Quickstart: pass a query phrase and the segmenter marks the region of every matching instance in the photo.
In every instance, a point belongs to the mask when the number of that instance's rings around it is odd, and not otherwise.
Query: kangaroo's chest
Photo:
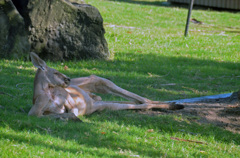
[[[50,89],[46,92],[49,99],[48,105],[46,106],[44,111],[46,111],[43,113],[47,114],[52,113],[56,113],[60,114],[61,113],[65,113],[66,111],[65,103],[67,99],[68,93],[63,89],[65,88],[58,87],[54,87],[52,88],[48,88]]]
[[[72,112],[76,115],[78,116],[80,115],[84,115],[89,107],[91,107],[92,103],[93,102],[89,101],[89,97],[87,93],[81,89],[77,87],[75,87],[69,86],[69,87],[65,89],[68,93],[69,94],[66,101],[65,106],[66,108],[70,109],[70,112]]]
[[[48,94],[48,95],[50,98],[50,100],[47,107],[45,111],[46,111],[49,113],[66,113],[71,112],[75,114],[76,116],[83,115],[85,114],[87,109],[88,109],[89,105],[91,106],[92,101],[89,101],[87,94],[75,87],[61,88],[63,87],[56,87],[49,89]]]

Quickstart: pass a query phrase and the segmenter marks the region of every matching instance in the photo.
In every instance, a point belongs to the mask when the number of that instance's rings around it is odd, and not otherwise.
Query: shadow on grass
[[[0,126],[3,127],[7,126],[13,130],[17,132],[27,131],[35,133],[39,133],[42,137],[49,135],[58,139],[66,141],[67,140],[76,142],[76,146],[69,148],[67,144],[50,144],[46,141],[41,139],[36,138],[33,136],[29,138],[17,135],[5,133],[1,133],[0,138],[5,139],[11,140],[20,144],[25,143],[35,146],[47,147],[47,148],[59,151],[68,152],[75,154],[80,151],[81,152],[88,152],[88,154],[98,156],[115,156],[119,154],[119,149],[126,150],[130,150],[139,154],[148,156],[155,155],[164,155],[161,152],[152,150],[152,146],[147,146],[143,150],[141,143],[132,144],[131,142],[128,146],[125,142],[128,142],[127,138],[123,138],[122,136],[116,136],[113,134],[103,134],[98,130],[99,124],[80,123],[76,123],[69,121],[68,123],[60,121],[53,121],[45,119],[27,118],[27,116],[17,115],[14,117],[10,116],[9,114],[0,112],[6,119],[0,121]],[[113,152],[118,152],[112,155],[100,150],[94,150],[94,148],[102,148],[109,149]],[[51,128],[51,132],[46,131]]]
[[[25,143],[33,146],[47,148],[55,151],[68,152],[74,154],[78,152],[88,153],[89,155],[100,156],[114,156],[119,155],[119,150],[128,151],[144,156],[150,157],[158,155],[165,155],[165,149],[176,140],[171,140],[170,136],[182,135],[192,133],[205,137],[214,137],[215,141],[228,144],[229,143],[240,144],[240,135],[229,132],[213,126],[202,126],[195,123],[188,123],[184,121],[178,121],[170,116],[151,116],[139,114],[128,111],[106,111],[103,113],[97,113],[87,117],[95,123],[76,123],[69,121],[70,122],[55,121],[24,116],[21,114],[17,114],[13,117],[10,113],[0,112],[0,114],[3,116],[0,121],[0,127],[5,128],[6,126],[17,133],[19,132],[28,131],[28,133],[35,133],[33,136],[29,135],[26,137],[20,134],[2,133],[0,130],[0,138],[4,140],[10,140],[20,144]],[[155,141],[161,141],[163,146],[159,149],[154,149],[151,143],[145,142],[143,141],[146,140],[151,139],[151,137],[163,137]],[[51,144],[47,141],[51,136],[62,142],[73,141],[75,145],[62,144],[55,143]],[[105,129],[101,129],[103,125],[102,125],[108,119],[117,129],[111,129],[111,127],[105,124]],[[141,141],[128,140],[129,135],[140,138]],[[130,128],[138,128],[138,130],[145,130],[145,133],[136,133]],[[179,145],[190,145],[194,146],[194,144],[186,142],[178,142]],[[119,127],[122,126],[129,128],[128,131],[124,131]],[[148,133],[147,129],[154,129],[154,133]],[[201,148],[209,148],[204,143]],[[112,152],[107,153],[102,149],[107,149]],[[182,130],[186,130],[187,132],[182,132]],[[168,137],[164,137],[167,133]],[[103,135],[102,132],[106,132]],[[36,136],[37,133],[40,136]],[[208,142],[202,142],[207,144]],[[93,150],[97,148],[99,150]]]
[[[63,71],[58,70],[72,78],[76,77],[87,76],[94,74],[111,80],[119,86],[123,88],[153,100],[167,100],[182,99],[202,95],[206,91],[218,93],[224,93],[233,91],[237,91],[240,84],[238,77],[240,73],[240,63],[220,62],[204,59],[199,59],[183,57],[168,57],[160,54],[123,53],[119,56],[125,56],[120,59],[116,59],[112,61],[93,61],[66,62],[66,63],[70,69],[65,71],[62,67],[60,63],[49,63],[49,65],[57,69],[61,67]],[[30,109],[33,90],[33,77],[35,73],[33,70],[25,69],[32,64],[27,63],[17,62],[4,67],[0,65],[2,68],[0,78],[0,91],[10,94],[9,96],[0,94],[1,104],[7,108],[16,107],[20,107],[27,111]],[[106,98],[111,100],[111,96]],[[8,100],[13,100],[10,104]],[[23,68],[18,68],[22,65]],[[30,105],[27,108],[26,105]],[[71,69],[75,71],[72,72]]]
[[[170,135],[177,133],[182,133],[181,130],[183,127],[189,130],[189,132],[201,134],[201,136],[214,137],[216,141],[227,143],[231,143],[235,139],[235,144],[240,145],[240,140],[239,135],[211,126],[203,126],[193,123],[182,122],[177,120],[170,116],[150,116],[138,114],[132,114],[135,112],[121,111],[111,112],[107,111],[87,116],[86,118],[96,122],[95,124],[82,123],[82,124],[70,122],[66,123],[59,121],[47,121],[46,119],[28,118],[27,114],[18,109],[19,103],[25,107],[24,111],[29,111],[31,102],[17,95],[14,102],[10,102],[0,94],[0,100],[5,99],[4,105],[5,109],[0,109],[0,126],[4,128],[7,126],[17,132],[28,131],[34,132],[36,131],[42,135],[48,135],[65,140],[72,140],[77,141],[77,145],[85,145],[88,149],[82,149],[80,147],[66,148],[62,145],[56,144],[49,144],[39,139],[21,137],[17,135],[13,135],[6,133],[1,133],[0,138],[7,139],[30,144],[35,145],[45,146],[51,149],[70,152],[74,154],[81,149],[86,152],[90,152],[94,155],[106,155],[101,151],[96,151],[92,149],[93,147],[110,149],[115,152],[119,152],[119,148],[133,151],[141,155],[149,156],[156,155],[164,155],[163,151],[157,151],[152,148],[151,144],[145,143],[145,145],[139,142],[130,143],[122,134],[120,129],[116,129],[119,135],[109,134],[102,134],[100,130],[101,124],[108,120],[114,124],[121,126],[122,125],[132,127],[136,127],[140,129],[153,129],[160,134],[168,133]],[[103,77],[109,78],[118,85],[135,92],[141,95],[146,93],[146,97],[152,96],[152,90],[146,87],[154,83],[156,89],[161,87],[160,83],[182,83],[187,84],[201,82],[199,83],[213,82],[207,80],[209,77],[216,78],[223,76],[231,76],[233,74],[239,75],[239,71],[240,63],[220,62],[182,57],[169,57],[153,54],[138,54],[124,53],[125,59],[110,61],[97,61],[84,67],[90,70],[98,69],[102,73],[96,74]],[[0,79],[4,86],[13,88],[7,93],[14,92],[17,83],[26,81],[28,82],[34,79],[26,74],[32,74],[33,70],[19,69],[17,64],[10,67],[3,67]],[[68,71],[61,71],[71,77],[76,77],[84,75],[89,75],[93,71],[85,72],[80,69],[79,74]],[[69,67],[78,68],[80,62],[76,62],[71,65],[69,61]],[[25,97],[31,98],[30,94],[32,90],[32,85],[25,89],[30,92]],[[227,84],[225,79],[219,78],[219,82],[223,81],[220,86]],[[181,86],[177,87],[170,88],[175,91],[180,91]],[[16,80],[16,73],[19,72],[19,76],[20,80]],[[155,92],[154,95],[160,95],[164,92]],[[174,141],[167,138],[167,141]],[[19,89],[17,93],[22,93]],[[110,129],[112,133],[115,129]],[[50,131],[46,130],[50,127]]]
[[[62,68],[61,72],[72,78],[76,77],[87,76],[94,74],[109,79],[121,87],[128,90],[153,100],[167,100],[182,99],[192,97],[196,97],[203,94],[208,91],[212,93],[224,93],[233,91],[237,91],[240,84],[238,77],[240,73],[240,63],[220,62],[205,59],[201,59],[182,57],[168,57],[160,54],[120,53],[121,59],[116,59],[112,61],[105,61],[97,60],[93,62],[91,61],[67,62],[65,63],[70,69],[65,71],[60,63],[48,63],[56,69]],[[30,109],[33,90],[33,77],[35,73],[33,70],[25,69],[32,64],[27,63],[17,62],[4,67],[0,65],[2,69],[0,77],[0,90],[11,95],[9,96],[0,94],[0,99],[3,101],[2,106],[11,107],[20,107],[27,111]],[[9,104],[7,97],[13,101]],[[105,98],[110,100],[111,96]],[[22,64],[23,68],[19,68]],[[26,105],[30,105],[27,108]]]
[[[25,116],[18,114],[15,115],[15,118],[8,113],[0,111],[0,114],[7,119],[0,120],[0,127],[8,126],[13,130],[17,132],[29,131],[30,132],[35,133],[35,136],[29,136],[32,138],[27,138],[23,136],[19,135],[10,134],[1,132],[0,139],[6,139],[10,140],[20,143],[18,144],[25,143],[34,146],[45,147],[50,149],[58,151],[67,152],[74,154],[81,152],[81,149],[79,146],[81,144],[85,145],[85,140],[87,147],[89,142],[93,147],[95,142],[96,145],[99,137],[95,134],[96,128],[90,124],[79,123],[75,123],[70,121],[68,122],[56,121]],[[59,140],[73,140],[77,141],[76,146],[70,148],[65,144],[51,144],[46,141],[47,140],[39,139],[35,137],[37,132],[42,136],[49,136],[57,138]],[[93,151],[90,147],[88,151],[82,150],[84,152],[89,152],[93,155],[105,155],[100,151]],[[89,139],[86,139],[86,132],[96,135],[94,137]]]
[[[179,115],[172,113],[166,115],[162,112],[163,115],[159,115],[155,113],[145,114],[141,114],[138,112],[142,110],[133,110],[117,111],[113,111],[108,110],[96,113],[87,117],[91,120],[91,119],[103,122],[106,120],[110,120],[115,123],[126,126],[139,127],[147,130],[148,129],[153,129],[161,135],[167,133],[171,135],[175,135],[176,133],[180,133],[184,135],[196,135],[206,137],[213,137],[216,141],[224,143],[230,143],[234,142],[236,145],[240,145],[240,134],[235,134],[229,131],[223,129],[214,125],[209,124],[205,124],[200,125],[200,124],[193,121],[184,121],[183,119],[189,120],[197,119],[190,116],[175,117]],[[207,143],[209,142],[204,142]]]
[[[184,97],[195,97],[201,95],[204,91],[218,93],[224,93],[238,90],[238,86],[240,82],[237,77],[240,73],[239,69],[240,63],[220,62],[209,60],[181,57],[167,57],[160,54],[143,54],[123,53],[123,56],[126,56],[125,59],[111,61],[107,61],[103,63],[97,61],[95,64],[85,67],[90,73],[85,75],[90,75],[91,71],[93,68],[101,71],[94,73],[97,75],[109,79],[118,85],[133,92],[151,99],[158,100],[184,99]],[[179,97],[177,95],[186,92],[193,94]],[[78,74],[73,74],[73,77],[78,77]]]

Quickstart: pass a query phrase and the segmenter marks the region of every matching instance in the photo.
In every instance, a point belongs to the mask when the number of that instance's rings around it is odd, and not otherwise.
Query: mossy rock
[[[0,57],[3,58],[18,58],[27,57],[30,50],[30,45],[28,41],[28,35],[26,30],[25,32],[25,24],[24,20],[17,10],[12,2],[13,1],[1,0],[0,1]]]
[[[67,1],[63,0],[56,0],[52,1],[46,0],[29,0],[28,6],[30,23],[31,24],[29,29],[30,33],[29,40],[31,44],[32,50],[36,52],[41,57],[45,59],[56,60],[69,60],[73,59],[94,58],[107,58],[109,54],[107,43],[104,37],[105,31],[103,27],[103,20],[98,10],[94,7],[90,5],[84,4],[71,3]]]
[[[56,60],[69,60],[74,59],[97,58],[108,58],[109,54],[108,46],[104,36],[105,31],[103,27],[103,20],[97,8],[90,5],[73,2],[74,0],[69,1],[65,0],[55,0],[51,1],[47,0],[11,0],[0,0],[0,57],[9,58],[15,57],[16,58],[20,58],[28,56],[29,52],[32,51],[36,52],[41,57],[45,59]]]

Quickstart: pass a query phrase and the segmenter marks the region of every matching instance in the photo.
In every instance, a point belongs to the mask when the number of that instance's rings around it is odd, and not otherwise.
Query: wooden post
[[[194,0],[189,0],[190,2],[189,7],[187,20],[185,30],[185,38],[188,34],[188,31],[190,19],[193,6]]]

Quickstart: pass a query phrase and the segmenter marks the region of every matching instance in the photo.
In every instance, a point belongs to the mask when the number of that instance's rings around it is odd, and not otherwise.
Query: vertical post
[[[188,31],[190,19],[193,6],[194,0],[189,0],[190,2],[189,7],[187,20],[185,30],[185,38],[188,34]]]

